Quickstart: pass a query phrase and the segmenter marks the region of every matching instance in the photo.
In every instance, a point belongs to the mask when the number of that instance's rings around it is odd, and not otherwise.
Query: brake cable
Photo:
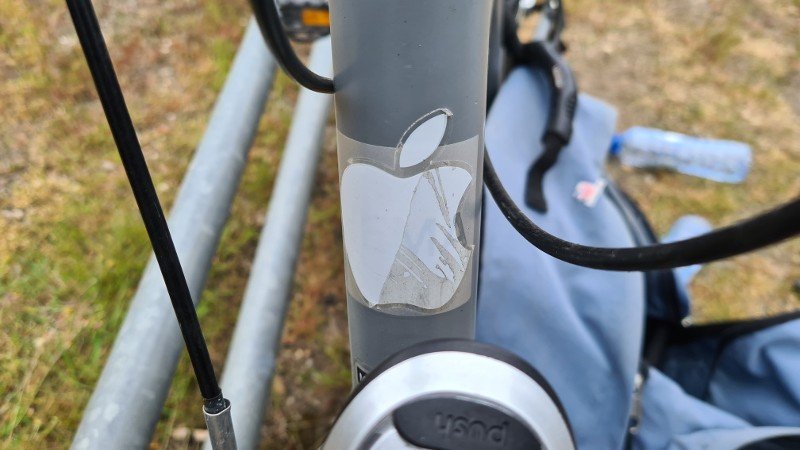
[[[800,199],[793,200],[773,210],[729,226],[719,228],[696,237],[675,242],[625,248],[608,248],[587,246],[563,240],[547,232],[535,224],[517,206],[500,181],[487,152],[484,153],[484,182],[502,213],[513,227],[528,241],[542,251],[556,258],[569,263],[590,268],[614,271],[644,271],[666,269],[705,263],[738,255],[777,243],[800,233]]]
[[[182,267],[151,177],[131,118],[92,4],[90,0],[66,0],[70,14],[107,120],[159,266],[186,346],[204,403],[204,411],[209,427],[211,442],[225,444],[217,448],[236,448],[230,423],[230,402],[224,398],[218,383]]]
[[[613,271],[645,271],[667,269],[710,262],[746,253],[771,245],[800,234],[800,197],[773,210],[734,224],[685,240],[639,247],[611,248],[587,246],[563,240],[547,232],[532,222],[513,200],[504,187],[493,167],[489,154],[485,150],[484,161],[484,182],[502,213],[517,232],[538,249],[560,260],[583,267]],[[255,15],[267,43],[279,63],[286,73],[302,86],[318,92],[333,93],[334,89],[333,81],[313,73],[299,60],[282,28],[280,17],[273,0],[251,0]]]
[[[275,0],[251,0],[250,3],[263,36],[271,52],[283,70],[300,85],[312,91],[329,94],[334,93],[334,84],[332,79],[317,74],[310,70],[298,57],[293,49],[285,32]]]

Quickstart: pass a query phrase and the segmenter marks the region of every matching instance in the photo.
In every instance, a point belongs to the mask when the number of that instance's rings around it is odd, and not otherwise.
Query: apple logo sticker
[[[465,275],[474,247],[466,243],[460,212],[465,193],[474,179],[461,162],[433,161],[447,132],[452,115],[450,111],[442,108],[423,115],[406,130],[395,149],[392,164],[379,164],[363,158],[351,159],[341,175],[342,216],[345,250],[352,275],[358,288],[370,306],[395,304],[410,305],[426,310],[440,309],[450,301]]]

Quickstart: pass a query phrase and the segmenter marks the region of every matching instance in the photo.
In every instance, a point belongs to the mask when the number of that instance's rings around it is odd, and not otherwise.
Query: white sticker
[[[448,161],[431,163],[444,137],[450,112],[438,110],[424,116],[409,127],[394,152],[392,167],[359,158],[344,168],[341,179],[342,216],[345,248],[350,269],[357,286],[369,305],[404,303],[424,309],[440,309],[452,298],[465,275],[474,246],[464,244],[464,234],[459,208],[474,178],[464,164],[448,165]]]

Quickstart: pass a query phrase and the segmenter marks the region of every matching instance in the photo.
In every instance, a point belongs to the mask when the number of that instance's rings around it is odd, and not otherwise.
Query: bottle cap
[[[622,144],[623,138],[622,134],[614,134],[611,141],[609,150],[611,155],[616,156],[620,152]]]

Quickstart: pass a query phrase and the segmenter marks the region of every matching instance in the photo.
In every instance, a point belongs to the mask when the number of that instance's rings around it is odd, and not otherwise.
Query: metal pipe
[[[254,260],[223,374],[222,385],[224,391],[233,404],[233,418],[239,449],[256,449],[269,397],[273,372],[294,277],[295,269],[324,133],[331,109],[332,96],[303,89],[300,95],[294,114],[290,131]],[[329,76],[332,71],[330,38],[322,38],[314,44],[310,59],[310,67],[314,72]],[[211,450],[210,443],[206,443],[205,449]]]
[[[194,301],[198,301],[234,195],[265,104],[275,71],[275,63],[265,46],[256,23],[251,20],[229,75],[212,113],[208,126],[182,184],[171,212],[169,223]],[[159,417],[183,346],[167,293],[156,262],[151,258],[81,422],[72,444],[72,449],[147,448]]]

